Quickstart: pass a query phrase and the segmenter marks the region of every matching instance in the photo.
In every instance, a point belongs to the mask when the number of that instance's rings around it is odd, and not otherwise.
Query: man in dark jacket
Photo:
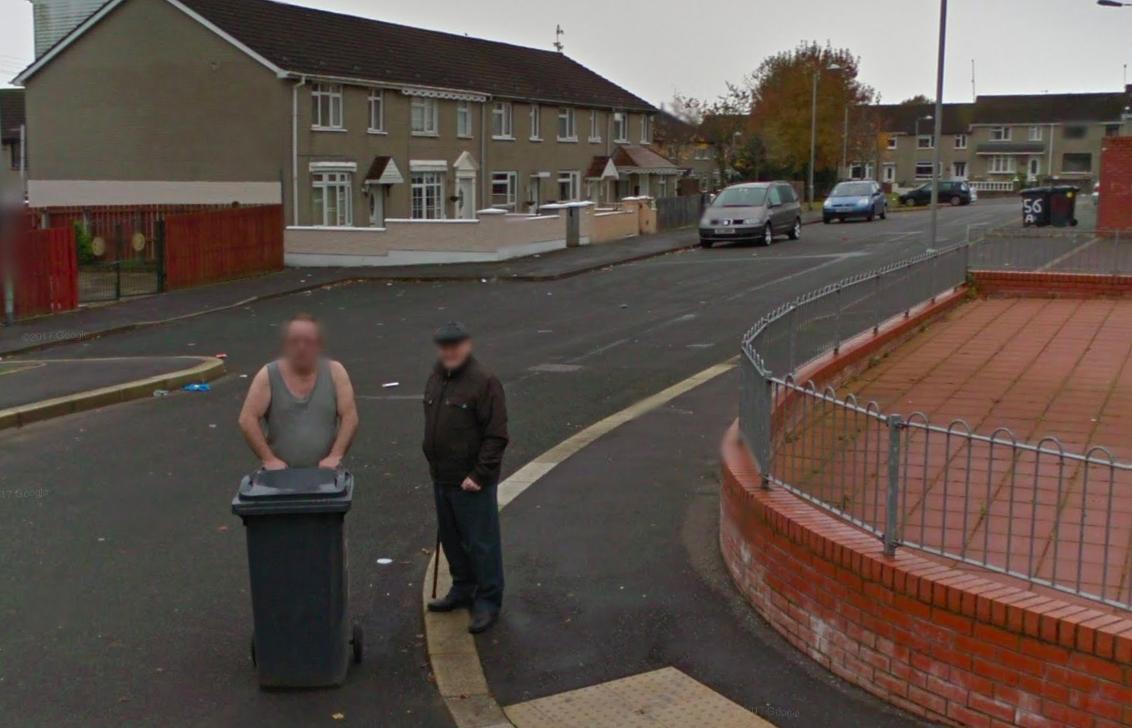
[[[473,616],[468,630],[474,634],[487,630],[496,622],[501,607],[504,584],[498,512],[497,489],[503,454],[508,442],[506,405],[502,384],[473,357],[470,336],[464,326],[453,321],[437,330],[434,336],[439,358],[426,385],[424,396],[425,427],[423,447],[433,481],[440,540],[452,574],[452,588],[444,598],[428,603],[429,611],[446,612],[469,607]]]

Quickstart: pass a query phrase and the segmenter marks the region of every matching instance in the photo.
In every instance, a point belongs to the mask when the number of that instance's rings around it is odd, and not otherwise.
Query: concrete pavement
[[[429,678],[419,611],[421,580],[435,533],[430,488],[419,450],[419,395],[431,358],[427,333],[441,320],[461,318],[477,333],[479,352],[507,386],[514,439],[505,460],[508,473],[593,422],[734,354],[740,333],[770,305],[851,274],[868,270],[923,249],[924,216],[906,215],[871,224],[809,226],[800,243],[693,250],[555,281],[513,283],[386,281],[337,286],[228,308],[217,313],[48,349],[36,358],[227,353],[229,374],[209,394],[140,401],[0,433],[0,493],[8,494],[0,511],[0,610],[9,628],[0,633],[0,713],[27,725],[316,725],[344,715],[335,725],[448,726],[451,720]],[[363,425],[349,462],[360,484],[349,519],[352,611],[366,629],[368,658],[340,690],[291,693],[258,691],[247,657],[250,611],[242,529],[227,507],[239,476],[254,466],[234,423],[246,385],[237,375],[253,373],[277,348],[277,323],[298,310],[310,310],[327,322],[330,348],[350,369],[358,391]],[[962,240],[971,222],[1013,219],[1014,204],[943,210],[941,220],[945,239]],[[511,568],[523,569],[525,544],[508,540]],[[674,422],[689,436],[701,430],[694,416]]]

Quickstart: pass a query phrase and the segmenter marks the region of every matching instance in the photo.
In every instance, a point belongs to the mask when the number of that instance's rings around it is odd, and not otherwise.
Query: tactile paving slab
[[[573,691],[557,694],[504,708],[505,713],[517,728],[708,728],[773,728],[772,724],[762,719],[675,668],[670,667]]]

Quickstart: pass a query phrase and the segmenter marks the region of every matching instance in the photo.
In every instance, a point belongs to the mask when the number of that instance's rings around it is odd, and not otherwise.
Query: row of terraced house
[[[386,229],[392,223],[474,221],[484,212],[534,216],[554,203],[620,204],[621,199],[674,196],[681,170],[652,145],[654,106],[563,54],[261,0],[110,0],[43,51],[15,81],[26,88],[28,202],[35,208],[118,205],[282,204],[290,234]]]

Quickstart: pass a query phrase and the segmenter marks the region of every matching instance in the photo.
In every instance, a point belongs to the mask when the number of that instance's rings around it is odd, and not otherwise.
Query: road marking
[[[666,668],[623,678],[510,706],[505,709],[506,715],[517,728],[595,728],[599,727],[666,728],[774,728],[772,724],[675,668]]]
[[[530,371],[546,373],[570,373],[578,371],[583,368],[581,365],[556,363],[544,363],[530,367],[529,368]]]
[[[432,579],[436,573],[437,594],[446,594],[452,581],[442,552],[438,558],[430,558],[422,585],[422,600],[427,650],[437,688],[458,728],[509,728],[513,726],[489,690],[474,639],[466,630],[466,613],[461,611],[443,614],[429,612],[426,607],[432,596]],[[734,369],[738,361],[737,356],[711,367],[625,408],[576,433],[522,467],[498,486],[498,499],[500,511],[557,466],[603,435]]]
[[[1057,265],[1074,256],[1086,250],[1094,245],[1102,239],[1098,235],[1087,242],[1075,248],[1056,258],[1038,269],[1040,271],[1045,271],[1053,269]]]

